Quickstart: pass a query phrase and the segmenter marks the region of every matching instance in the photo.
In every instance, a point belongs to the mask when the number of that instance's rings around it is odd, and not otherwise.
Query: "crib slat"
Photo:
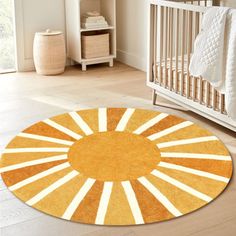
[[[223,115],[225,111],[225,96],[226,95],[222,94],[220,96],[220,111]]]
[[[199,27],[200,23],[199,25],[200,19],[200,14],[197,12],[195,12],[195,29],[194,40],[196,38],[199,33],[199,29],[200,31]]]
[[[175,31],[176,29],[175,34],[175,91],[177,94],[178,90],[178,80],[179,76],[178,69],[179,51],[179,16],[180,12],[179,9],[176,9],[176,18]]]
[[[220,6],[220,2],[222,1],[219,0],[212,0],[212,5],[215,6]]]
[[[213,88],[213,100],[212,98],[213,104],[213,109],[216,110],[217,110],[217,93],[216,89]]]
[[[184,85],[185,69],[185,59],[184,54],[185,56],[185,42],[186,32],[185,28],[186,12],[185,10],[182,10],[182,37],[181,41],[182,39],[181,52],[181,94],[183,97],[184,93]]]
[[[221,105],[220,110],[221,108],[221,113],[223,114],[227,113],[225,111],[225,94],[221,94]]]
[[[154,5],[153,8],[153,44],[154,42],[153,49],[153,53],[154,71],[153,69],[154,77],[154,81],[156,81],[157,77],[157,24],[158,26],[157,18],[158,20],[157,10],[158,6],[156,5]]]
[[[200,76],[199,81],[199,103],[202,104],[203,102],[203,80]]]
[[[164,86],[167,87],[168,81],[167,77],[168,75],[167,67],[168,53],[169,42],[168,38],[169,30],[168,31],[169,23],[168,25],[169,16],[168,18],[169,12],[169,8],[167,7],[165,7],[165,27],[164,40],[165,44],[164,57]]]
[[[210,91],[211,87],[209,82],[206,82],[206,106],[209,107],[210,107]]]
[[[160,56],[159,69],[159,82],[161,85],[162,81],[162,68],[163,52],[163,40],[164,34],[163,36],[163,31],[164,25],[163,27],[164,22],[163,19],[164,13],[163,15],[164,11],[164,10],[162,6],[160,6],[160,15],[159,19],[160,27],[160,33],[159,38],[160,36],[159,45]]]
[[[149,59],[148,63],[149,65],[148,72],[149,82],[156,82],[156,77],[155,73],[156,67],[155,62],[154,51],[155,53],[154,46],[155,45],[153,32],[154,30],[154,16],[153,12],[154,12],[155,5],[151,4],[149,6],[149,26],[150,28],[148,33],[149,33],[149,52]]]
[[[188,13],[188,34],[187,51],[187,86],[186,97],[189,98],[190,94],[190,73],[188,67],[189,69],[190,61],[190,55],[192,51],[192,13],[190,10]]]
[[[169,24],[169,41],[170,49],[169,53],[170,61],[170,67],[169,72],[170,70],[169,81],[170,79],[169,84],[169,89],[172,90],[173,86],[173,10],[171,7],[169,10],[169,19],[170,17]]]
[[[196,101],[196,92],[197,82],[197,78],[195,77],[193,77],[192,91],[192,97],[193,101]]]

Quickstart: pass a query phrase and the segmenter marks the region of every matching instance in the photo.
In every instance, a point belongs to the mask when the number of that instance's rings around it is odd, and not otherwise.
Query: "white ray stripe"
[[[169,114],[162,113],[153,118],[148,121],[142,125],[132,133],[136,134],[140,134],[144,132],[146,130],[162,120],[163,119],[167,117],[168,115]]]
[[[99,108],[98,110],[99,128],[99,132],[106,132],[107,130],[107,109],[105,108]]]
[[[173,215],[177,217],[183,215],[168,199],[168,198],[161,193],[153,184],[144,177],[140,177],[139,179],[138,177],[138,181],[152,193],[159,202]]]
[[[62,160],[63,160],[67,159],[67,155],[58,155],[60,156],[55,156],[46,158],[36,159],[38,160],[29,161],[17,164],[4,167],[0,168],[0,173],[1,173],[14,170],[30,166],[46,163],[51,162]]]
[[[24,186],[33,182],[49,175],[64,169],[70,167],[70,165],[67,161],[66,163],[61,164],[53,167],[47,170],[30,177],[11,186],[8,188],[12,191],[14,191]]]
[[[90,135],[94,133],[93,132],[86,122],[85,122],[77,112],[70,112],[69,114],[76,123],[82,130],[86,135]]]
[[[220,155],[208,154],[190,153],[186,153],[170,152],[161,152],[161,157],[176,158],[182,158],[197,159],[201,159],[218,160],[227,161],[231,161],[231,157],[230,156]]]
[[[97,180],[89,178],[88,178],[77,194],[75,196],[70,204],[64,213],[62,217],[64,219],[70,220],[75,211],[81,202],[84,198],[95,182]]]
[[[82,136],[65,127],[49,119],[44,120],[43,122],[56,129],[72,137],[77,140],[81,139],[82,137]]]
[[[180,165],[173,164],[167,163],[162,161],[162,162],[159,163],[158,166],[166,168],[171,169],[177,170],[192,174],[200,176],[209,178],[214,180],[221,181],[227,183],[229,182],[229,178],[228,178],[221,176],[217,175],[207,172],[194,169],[185,167]]]
[[[155,170],[151,172],[151,174],[169,183],[186,192],[194,196],[207,202],[209,202],[213,200],[212,198],[192,188],[187,185],[186,185],[171,177],[157,170]]]
[[[125,192],[130,207],[136,224],[143,224],[144,222],[140,208],[138,203],[133,189],[129,181],[124,181],[122,182],[121,182]]]
[[[129,121],[129,120],[135,111],[136,110],[132,108],[128,108],[123,115],[116,128],[116,131],[124,131]]]
[[[49,194],[53,192],[55,190],[69,181],[75,177],[79,174],[77,171],[73,170],[68,174],[58,180],[49,186],[45,189],[40,192],[32,198],[25,203],[31,206],[35,204],[41,200]]]
[[[157,144],[157,147],[160,148],[164,148],[174,146],[189,144],[199,143],[201,142],[214,141],[218,140],[218,138],[214,136],[209,136],[205,137],[202,137],[190,139],[186,139],[174,141],[166,142]]]
[[[194,124],[193,123],[189,121],[186,121],[171,127],[159,132],[149,136],[148,138],[147,136],[148,139],[152,141],[167,135],[179,130],[190,126]]]
[[[106,215],[107,209],[109,203],[111,192],[112,192],[113,182],[104,182],[103,192],[102,193],[99,205],[95,222],[95,224],[104,224],[104,220]]]
[[[21,133],[16,136],[27,138],[34,139],[38,140],[51,142],[54,143],[62,144],[70,146],[73,145],[74,142],[61,139],[54,138],[45,136],[38,135],[26,133]]]
[[[46,152],[63,152],[65,153],[69,151],[69,148],[51,148],[45,147],[47,148],[41,147],[43,148],[10,148],[3,150],[3,153],[7,154],[12,153],[28,153],[30,152],[35,153],[39,152],[37,153]]]

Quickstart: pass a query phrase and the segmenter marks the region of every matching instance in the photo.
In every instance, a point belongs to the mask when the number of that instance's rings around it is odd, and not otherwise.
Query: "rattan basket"
[[[109,33],[104,33],[102,34],[98,34],[82,35],[82,58],[87,59],[93,58],[104,57],[109,56],[110,52],[109,39]]]
[[[36,70],[38,74],[47,75],[54,75],[59,74],[64,72],[65,68],[66,59],[65,42],[63,33],[59,31],[55,32],[48,30],[45,32],[39,32],[35,34],[33,51],[34,57],[34,62]]]

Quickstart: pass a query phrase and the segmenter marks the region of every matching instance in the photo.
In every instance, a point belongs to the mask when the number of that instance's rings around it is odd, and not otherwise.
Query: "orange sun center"
[[[160,152],[156,145],[143,136],[124,132],[119,132],[112,131],[108,132],[97,133],[85,137],[75,142],[73,146],[69,149],[68,158],[70,163],[73,168],[88,177],[103,181],[122,181],[136,179],[139,177],[149,174],[157,165],[160,161]]]

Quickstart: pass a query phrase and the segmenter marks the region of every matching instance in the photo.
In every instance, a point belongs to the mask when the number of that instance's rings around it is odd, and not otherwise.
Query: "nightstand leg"
[[[84,63],[82,63],[82,71],[86,71],[87,69],[87,65]]]
[[[109,62],[109,67],[113,67],[113,63],[114,65],[113,60],[112,58]]]

